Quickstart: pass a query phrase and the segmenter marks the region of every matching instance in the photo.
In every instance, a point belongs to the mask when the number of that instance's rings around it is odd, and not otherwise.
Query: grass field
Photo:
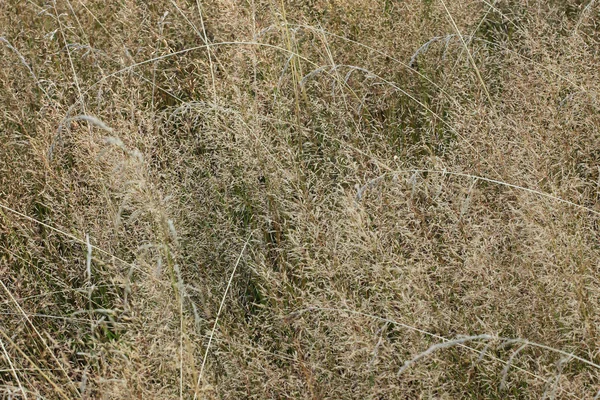
[[[595,0],[242,0],[174,0],[150,2],[127,0],[4,0],[0,4],[0,394],[1,399],[587,399],[600,398],[600,6]]]

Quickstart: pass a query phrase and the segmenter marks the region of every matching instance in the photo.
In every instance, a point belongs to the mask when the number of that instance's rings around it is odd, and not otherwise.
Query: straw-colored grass
[[[600,5],[594,1],[451,1],[447,0],[185,1],[152,2],[71,0],[7,1],[0,5],[0,397],[29,399],[366,398],[600,399],[600,99]]]

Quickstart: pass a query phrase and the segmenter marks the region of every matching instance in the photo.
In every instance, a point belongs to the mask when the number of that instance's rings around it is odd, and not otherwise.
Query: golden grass
[[[0,370],[1,398],[261,398],[594,398],[600,391],[600,234],[599,5],[594,1],[343,1],[232,1],[106,2],[85,0],[29,1],[0,2]]]

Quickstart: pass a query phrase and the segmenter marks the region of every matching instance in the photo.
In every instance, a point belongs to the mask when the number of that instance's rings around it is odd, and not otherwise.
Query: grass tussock
[[[593,398],[600,391],[600,120],[598,92],[600,88],[600,5],[593,1],[346,1],[342,0],[110,2],[86,0],[0,2],[0,392],[2,398],[187,398],[441,398]]]

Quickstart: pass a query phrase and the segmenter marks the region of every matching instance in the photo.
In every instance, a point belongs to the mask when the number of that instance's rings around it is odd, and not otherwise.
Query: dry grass
[[[600,99],[600,5],[593,1],[349,1],[339,0],[112,2],[84,0],[30,1],[0,2],[0,393],[2,398],[311,398],[562,398],[593,398],[600,389]]]

